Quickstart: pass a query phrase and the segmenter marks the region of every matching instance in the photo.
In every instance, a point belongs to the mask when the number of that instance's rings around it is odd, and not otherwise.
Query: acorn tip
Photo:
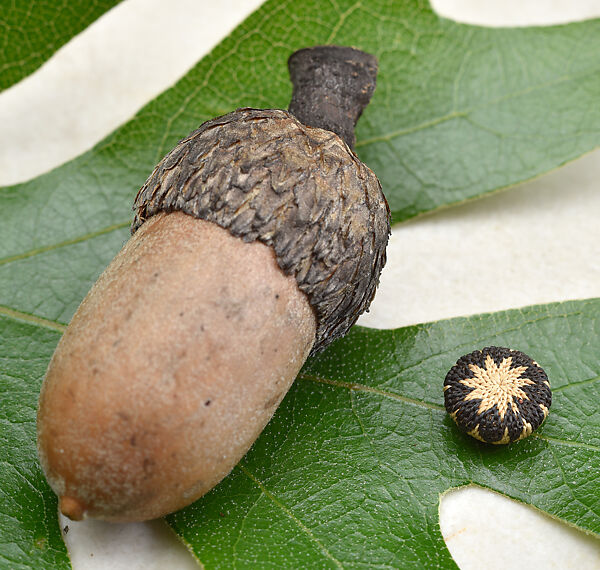
[[[74,521],[80,521],[83,519],[85,511],[84,506],[76,499],[72,497],[66,496],[60,497],[59,506],[60,510],[62,514],[66,516],[70,519]]]

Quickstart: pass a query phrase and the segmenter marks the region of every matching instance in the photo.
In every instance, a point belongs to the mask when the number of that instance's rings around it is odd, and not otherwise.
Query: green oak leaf
[[[52,0],[13,0],[4,2],[0,10],[0,92],[21,80],[38,68],[63,45],[121,0],[71,0],[59,3]]]
[[[600,536],[600,413],[598,404],[600,327],[600,298],[544,305],[382,331],[359,327],[306,364],[275,416],[246,457],[217,488],[190,507],[168,517],[168,521],[206,568],[251,567],[259,560],[263,567],[453,567],[453,562],[440,534],[438,517],[439,497],[448,489],[474,483],[526,502],[584,531]],[[0,563],[12,567],[69,567],[57,524],[56,499],[44,480],[35,453],[35,404],[44,369],[61,335],[50,323],[16,314],[0,315],[2,420],[3,445],[0,449],[0,488],[5,496],[0,509]],[[553,404],[547,421],[532,437],[508,446],[487,446],[460,433],[444,411],[442,390],[443,376],[461,354],[492,344],[524,350],[544,366],[553,387]]]
[[[2,395],[0,465],[0,567],[49,568],[69,566],[56,515],[56,500],[42,476],[35,454],[35,409],[42,376],[61,333],[83,296],[128,236],[132,198],[161,156],[179,139],[204,120],[240,106],[286,107],[291,91],[286,69],[287,56],[296,48],[323,43],[351,44],[376,54],[380,61],[379,88],[359,124],[357,152],[382,179],[396,222],[513,184],[558,166],[596,147],[600,138],[600,112],[598,108],[600,20],[546,28],[492,29],[463,25],[438,17],[425,2],[370,0],[328,3],[270,1],[252,15],[172,88],[141,110],[134,118],[81,157],[27,183],[0,189],[0,391]],[[241,567],[257,559],[276,566],[283,560],[281,546],[270,540],[267,522],[287,536],[286,565],[356,564],[359,544],[370,545],[372,563],[402,555],[407,565],[432,561],[452,564],[431,510],[445,488],[474,481],[533,504],[589,532],[598,533],[598,490],[589,472],[597,471],[598,425],[594,391],[599,359],[585,342],[598,344],[598,301],[588,301],[387,331],[357,330],[308,364],[276,417],[246,459],[214,493],[169,520],[207,566],[226,565],[231,554]],[[456,359],[473,337],[479,345],[514,338],[512,346],[533,354],[554,375],[558,392],[551,416],[539,435],[505,450],[490,449],[460,438],[425,385],[434,378],[415,376],[417,370],[437,373],[444,355]],[[14,61],[38,62],[5,80],[12,83],[41,63],[33,43],[26,54],[6,39],[35,28],[35,19],[14,18],[14,13],[0,23],[7,31],[0,46],[0,69],[9,69]],[[70,3],[74,15],[53,44],[46,33],[43,58],[110,6],[98,1],[86,6]],[[539,455],[551,470],[534,493],[510,470],[528,466]],[[420,479],[430,481],[436,496],[419,497]],[[331,438],[324,442],[314,421],[320,413]],[[219,536],[219,543],[200,545],[195,536]],[[575,349],[566,360],[556,358],[567,345]],[[575,361],[572,377],[565,374],[565,362]],[[412,430],[414,438],[405,449],[400,442]],[[342,443],[347,440],[359,451],[355,456]],[[240,535],[234,521],[245,521]],[[355,504],[349,511],[345,491]],[[61,12],[45,19],[68,17]],[[430,438],[418,437],[417,427]]]
[[[526,180],[554,168],[595,148],[600,143],[600,108],[597,104],[600,80],[600,19],[560,26],[534,28],[494,29],[460,24],[440,17],[423,1],[347,0],[332,2],[270,0],[247,19],[173,87],[142,109],[135,117],[82,156],[27,183],[0,189],[0,260],[28,259],[37,252],[55,251],[75,242],[102,240],[130,223],[132,199],[159,159],[181,138],[205,120],[242,106],[286,107],[292,92],[285,61],[296,48],[325,43],[351,44],[378,55],[380,64],[379,83],[372,101],[358,124],[357,153],[380,177],[396,222]],[[63,319],[74,309],[71,298],[62,309],[44,307],[44,316]],[[89,287],[91,276],[86,275],[78,297]],[[100,244],[96,249],[103,251],[101,266],[111,257]],[[14,302],[3,296],[0,305]]]
[[[600,383],[600,299],[551,304],[412,326],[394,330],[376,330],[357,327],[319,356],[308,361],[278,411],[250,452],[217,488],[192,505],[166,519],[206,568],[292,568],[456,568],[439,529],[438,509],[441,495],[449,489],[475,483],[532,505],[588,533],[600,535],[600,409],[597,402]],[[461,355],[489,345],[506,346],[526,352],[544,367],[552,384],[553,402],[547,422],[529,438],[507,446],[486,445],[460,433],[444,409],[442,385],[446,373]]]

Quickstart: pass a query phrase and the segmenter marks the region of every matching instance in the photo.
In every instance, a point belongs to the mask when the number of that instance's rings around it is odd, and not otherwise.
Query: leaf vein
[[[265,488],[264,484],[260,481],[242,464],[238,464],[238,468],[259,487],[263,494],[267,497],[288,516],[291,520],[295,522],[302,531],[309,536],[312,541],[317,544],[320,550],[339,568],[343,568],[343,564],[331,554],[323,544],[305,524],[293,514],[293,512],[282,503]]]
[[[16,261],[25,259],[44,253],[72,245],[78,244],[93,238],[110,233],[128,226],[131,222],[130,220],[122,222],[119,222],[96,231],[92,232],[67,240],[54,244],[52,244],[33,249],[22,253],[0,259],[0,266]]]
[[[19,311],[0,305],[0,315],[16,320],[28,322],[28,323],[42,327],[47,328],[63,333],[66,329],[66,325],[61,323]]]
[[[411,398],[391,392],[361,384],[341,381],[326,378],[322,378],[304,373],[300,373],[297,377],[301,379],[329,385],[346,389],[353,391],[359,391],[377,394],[386,397],[401,401],[410,404],[426,408],[445,412],[444,406]]]
[[[500,103],[519,97],[533,93],[539,90],[555,86],[589,76],[592,73],[598,72],[596,70],[587,70],[577,74],[566,74],[551,81],[541,83],[513,93],[509,93],[491,100],[479,106],[474,106],[463,111],[454,111],[433,119],[431,119],[420,124],[362,140],[357,142],[355,147],[360,148],[374,143],[388,141],[439,125],[440,124],[458,118],[468,118],[469,115],[477,111],[482,111]]]
[[[600,451],[600,446],[597,446],[589,444],[567,440],[546,436],[542,434],[535,433],[531,435],[537,438],[548,442],[566,446],[575,447],[592,450],[593,451]]]

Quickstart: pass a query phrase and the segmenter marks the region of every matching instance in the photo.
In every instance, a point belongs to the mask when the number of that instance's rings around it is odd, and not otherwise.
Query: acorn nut
[[[541,425],[548,415],[551,404],[551,391],[547,375],[541,367],[527,355],[519,351],[506,348],[492,346],[475,351],[460,358],[447,374],[444,383],[445,408],[461,430],[481,441],[494,444],[507,444],[527,437]]]
[[[73,519],[91,517],[114,521],[150,520],[184,507],[214,487],[245,454],[274,413],[310,352],[317,352],[346,332],[371,303],[383,264],[389,232],[389,210],[377,178],[352,152],[353,127],[375,88],[376,58],[352,48],[325,46],[298,51],[288,61],[295,88],[290,111],[241,109],[207,122],[183,140],[160,162],[135,198],[132,237],[105,270],[75,313],[51,360],[42,387],[38,412],[38,453],[48,481],[60,498],[61,512]]]

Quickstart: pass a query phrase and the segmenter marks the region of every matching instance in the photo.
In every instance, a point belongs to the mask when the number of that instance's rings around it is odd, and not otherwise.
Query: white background
[[[598,150],[564,168],[516,188],[431,215],[394,228],[381,285],[369,314],[360,319],[362,325],[387,328],[456,316],[558,300],[600,296],[600,154]],[[127,0],[65,46],[36,73],[0,95],[0,185],[27,180],[87,150],[180,77],[259,4],[259,0]],[[475,487],[447,493],[441,501],[441,531],[461,569],[600,568],[600,541],[496,494]],[[62,520],[70,529],[66,538],[75,569],[174,569],[197,568],[194,560],[161,521],[123,525],[88,521],[77,523]],[[600,0],[434,0],[434,6],[442,15],[465,22],[486,25],[552,24],[600,16]],[[472,256],[489,258],[487,272],[465,274]]]

